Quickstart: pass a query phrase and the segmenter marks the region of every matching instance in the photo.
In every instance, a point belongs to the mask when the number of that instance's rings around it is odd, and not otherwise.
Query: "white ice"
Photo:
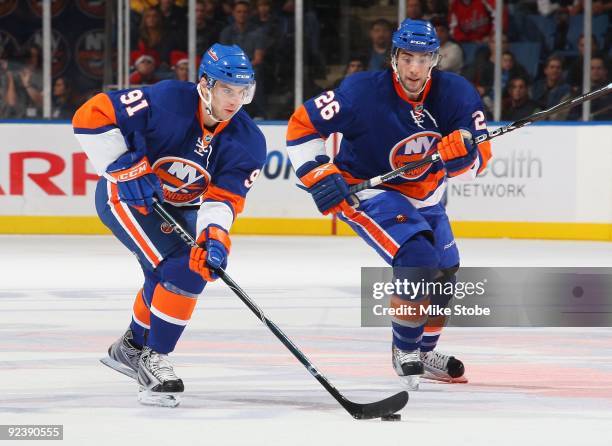
[[[109,344],[122,334],[129,322],[132,302],[143,278],[133,257],[111,237],[0,236],[0,424],[64,424],[64,444],[77,445],[324,445],[557,445],[612,445],[612,329],[445,329],[439,348],[460,357],[466,364],[469,385],[424,383],[418,392],[412,392],[401,422],[357,421],[351,418],[253,315],[219,280],[207,288],[172,358],[187,388],[180,408],[170,409],[138,406],[135,383],[98,363]],[[361,266],[382,266],[382,261],[355,237],[234,237],[229,273],[347,397],[361,403],[377,400],[401,390],[390,364],[390,334],[387,328],[359,328],[359,283]],[[459,240],[463,266],[612,266],[612,243],[497,240]]]

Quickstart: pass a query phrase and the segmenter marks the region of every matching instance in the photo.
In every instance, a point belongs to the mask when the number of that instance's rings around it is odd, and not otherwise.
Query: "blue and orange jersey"
[[[437,143],[442,137],[462,128],[469,130],[474,138],[487,131],[483,105],[477,92],[469,82],[456,74],[434,70],[425,88],[421,102],[411,102],[390,70],[380,72],[366,72],[356,73],[346,78],[336,90],[328,91],[307,101],[295,111],[289,122],[287,134],[287,149],[293,166],[296,170],[303,164],[325,153],[324,140],[333,133],[342,133],[342,138],[339,151],[334,161],[350,185],[388,172],[409,162],[417,161],[435,152]],[[378,187],[400,191],[417,207],[431,206],[439,202],[444,192],[447,176],[442,163],[435,163],[406,173]],[[478,157],[471,169],[455,178],[472,179],[485,168],[491,154],[489,141],[478,145]]]
[[[204,126],[201,115],[200,98],[194,83],[174,81],[164,81],[151,86],[99,94],[88,101],[77,111],[73,119],[74,133],[99,175],[103,175],[110,164],[127,151],[137,151],[147,157],[154,171],[162,182],[166,202],[175,206],[198,206],[206,208],[206,213],[198,212],[198,226],[199,232],[211,222],[228,229],[238,213],[242,211],[247,194],[265,163],[267,150],[263,134],[245,111],[241,110],[228,121],[219,123],[212,132]]]

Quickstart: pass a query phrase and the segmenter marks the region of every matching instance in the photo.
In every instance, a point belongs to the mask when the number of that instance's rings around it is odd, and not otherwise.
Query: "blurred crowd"
[[[482,97],[490,119],[494,98],[494,54],[493,17],[496,0],[353,0],[349,2],[306,1],[304,19],[304,98],[338,86],[345,77],[359,71],[378,71],[389,67],[391,36],[397,24],[397,1],[405,1],[407,18],[431,20],[441,40],[441,60],[437,69],[458,73],[472,82]],[[504,2],[502,44],[502,120],[512,121],[550,106],[581,92],[584,54],[583,7],[581,0],[509,0]],[[196,0],[196,51],[199,55],[215,42],[240,45],[252,60],[257,76],[256,97],[247,109],[256,119],[287,119],[293,108],[295,0]],[[188,80],[187,29],[186,0],[131,0],[131,85],[147,85],[166,79]],[[10,67],[4,54],[0,54],[0,119],[39,118],[42,102],[41,48],[33,43],[24,48],[17,63]],[[594,0],[591,68],[590,73],[592,89],[610,83],[611,26],[612,0]],[[70,119],[76,108],[87,96],[73,90],[70,78],[59,76],[53,80],[52,118]],[[612,120],[612,102],[609,97],[592,103],[592,120]],[[555,121],[580,119],[580,108],[554,116]]]

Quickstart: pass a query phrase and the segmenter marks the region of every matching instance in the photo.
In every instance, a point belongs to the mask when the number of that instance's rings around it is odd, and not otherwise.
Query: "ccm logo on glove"
[[[139,163],[125,170],[117,172],[111,173],[111,174],[118,182],[122,182],[131,180],[147,173],[154,173],[151,169],[150,165],[146,158],[143,158]]]

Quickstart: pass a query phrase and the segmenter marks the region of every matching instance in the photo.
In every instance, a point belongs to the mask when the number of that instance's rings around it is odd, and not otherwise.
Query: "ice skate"
[[[136,379],[138,367],[138,363],[142,350],[133,343],[133,336],[132,332],[129,328],[126,333],[108,348],[108,357],[100,359],[103,364],[133,379]]]
[[[419,386],[420,377],[424,372],[423,364],[420,359],[418,350],[410,351],[405,351],[400,349],[393,345],[392,348],[392,360],[393,366],[398,375],[409,391],[410,390],[418,390]]]
[[[180,395],[184,390],[184,386],[182,380],[177,377],[170,362],[165,354],[160,354],[145,346],[140,357],[137,380],[140,386],[138,396],[138,400],[141,404],[168,407],[177,407],[180,403]]]
[[[427,352],[421,352],[420,357],[425,369],[425,373],[423,378],[432,380],[441,381],[449,383],[467,383],[468,381],[464,374],[465,371],[463,363],[459,360],[452,356],[442,354],[434,350]]]

